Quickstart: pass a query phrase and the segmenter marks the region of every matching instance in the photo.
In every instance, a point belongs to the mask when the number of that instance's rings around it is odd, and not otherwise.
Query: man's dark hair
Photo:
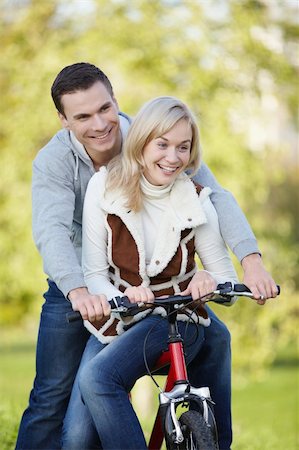
[[[81,62],[82,63],[77,63],[67,66],[60,71],[53,83],[51,90],[51,95],[57,110],[64,115],[64,111],[61,99],[62,95],[73,93],[82,90],[86,90],[91,87],[95,83],[99,81],[103,83],[106,88],[113,98],[113,88],[108,78],[99,68],[92,64]]]

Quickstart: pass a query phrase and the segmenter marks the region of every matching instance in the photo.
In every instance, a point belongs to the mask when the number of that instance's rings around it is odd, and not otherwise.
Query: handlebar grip
[[[234,287],[234,291],[237,292],[251,292],[249,288],[246,285],[242,284],[235,284]],[[280,293],[280,287],[281,286],[277,285],[278,292],[278,296]]]
[[[115,309],[123,303],[127,303],[125,302],[128,301],[127,297],[115,297],[114,299],[108,300],[108,302],[110,305],[112,310]],[[73,312],[66,313],[66,319],[68,323],[74,322],[76,321],[83,320],[83,319],[79,311],[71,311]]]
[[[235,284],[233,288],[235,292],[251,292],[250,290],[246,285],[242,284]]]
[[[82,320],[82,317],[79,311],[73,311],[66,314],[66,316],[67,322],[69,323],[77,321]]]

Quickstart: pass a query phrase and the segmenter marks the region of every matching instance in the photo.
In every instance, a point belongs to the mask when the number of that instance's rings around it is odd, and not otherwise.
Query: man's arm
[[[244,214],[232,194],[228,191],[222,188],[206,164],[202,163],[199,170],[193,179],[200,184],[204,186],[208,186],[212,189],[211,200],[217,212],[220,226],[221,233],[225,242],[236,256],[240,262],[246,256],[253,253],[260,253],[257,244],[256,238]]]
[[[73,170],[62,160],[58,160],[52,157],[51,165],[47,164],[47,158],[40,155],[34,162],[33,167],[32,196],[33,236],[42,257],[45,271],[48,275],[57,285],[64,295],[71,302],[73,309],[80,312],[83,318],[91,321],[100,320],[104,316],[109,315],[110,309],[105,297],[100,295],[93,295],[89,293],[85,283],[80,262],[82,252],[77,253],[72,241],[73,225],[73,217],[75,205],[75,194],[73,186]],[[63,179],[56,174],[64,174]],[[81,229],[78,238],[81,242]]]
[[[35,243],[42,257],[45,273],[55,282],[66,297],[72,288],[73,289],[86,286],[83,275],[80,263],[72,241],[73,225],[73,217],[75,205],[75,195],[70,171],[63,161],[59,160],[54,156],[50,165],[48,161],[48,156],[38,155],[33,164],[32,191],[32,217],[33,235]],[[56,175],[64,173],[64,177]]]
[[[258,254],[251,254],[245,257],[244,257],[241,263],[244,272],[243,281],[245,285],[249,288],[254,295],[254,297],[257,301],[258,304],[263,305],[265,304],[267,298],[275,298],[278,294],[278,290],[275,282],[271,276],[265,268],[261,256]]]
[[[197,173],[193,178],[196,182],[204,186],[208,186],[212,188],[211,200],[215,207],[217,212],[222,236],[226,243],[240,261],[244,272],[244,284],[253,292],[255,299],[259,299],[257,303],[264,304],[266,299],[277,295],[277,290],[276,285],[270,274],[266,270],[263,264],[255,236],[244,214],[231,193],[221,187],[206,164],[202,163],[201,167]]]

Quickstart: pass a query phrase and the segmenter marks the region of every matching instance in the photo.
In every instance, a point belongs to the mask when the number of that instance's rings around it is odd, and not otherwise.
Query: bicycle
[[[146,338],[144,344],[144,358],[147,371],[160,391],[159,396],[159,405],[148,446],[148,450],[160,450],[164,439],[168,450],[218,450],[216,421],[213,412],[213,404],[208,387],[195,388],[189,384],[187,373],[187,368],[184,355],[183,339],[178,330],[177,321],[177,314],[182,313],[184,308],[194,305],[198,300],[194,301],[191,296],[172,295],[166,298],[157,298],[149,305],[131,303],[127,297],[117,297],[109,301],[112,311],[119,313],[124,316],[133,316],[146,307],[153,308],[162,306],[166,309],[168,322],[168,335],[167,350],[161,354],[153,371],[148,367],[146,359]],[[218,285],[216,290],[209,294],[204,302],[212,301],[216,303],[229,303],[233,297],[243,296],[253,298],[252,292],[244,285],[227,282]],[[165,388],[161,389],[153,377],[153,373],[156,373],[167,367]],[[67,321],[71,321],[81,319],[80,312],[67,313]],[[280,289],[278,285],[279,294]]]

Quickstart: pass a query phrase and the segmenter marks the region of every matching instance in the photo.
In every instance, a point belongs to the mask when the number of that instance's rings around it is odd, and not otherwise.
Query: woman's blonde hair
[[[111,190],[119,189],[123,195],[127,198],[126,206],[133,211],[137,211],[141,209],[142,205],[142,194],[140,184],[140,179],[145,167],[143,156],[143,151],[146,145],[155,138],[162,136],[172,129],[175,124],[183,118],[190,124],[192,131],[192,138],[189,163],[186,169],[191,170],[190,177],[195,173],[199,166],[201,153],[198,127],[192,113],[184,103],[174,97],[164,97],[158,97],[146,103],[137,114],[131,125],[124,143],[122,153],[112,160],[107,166],[108,172],[108,176],[106,186],[106,190]]]

